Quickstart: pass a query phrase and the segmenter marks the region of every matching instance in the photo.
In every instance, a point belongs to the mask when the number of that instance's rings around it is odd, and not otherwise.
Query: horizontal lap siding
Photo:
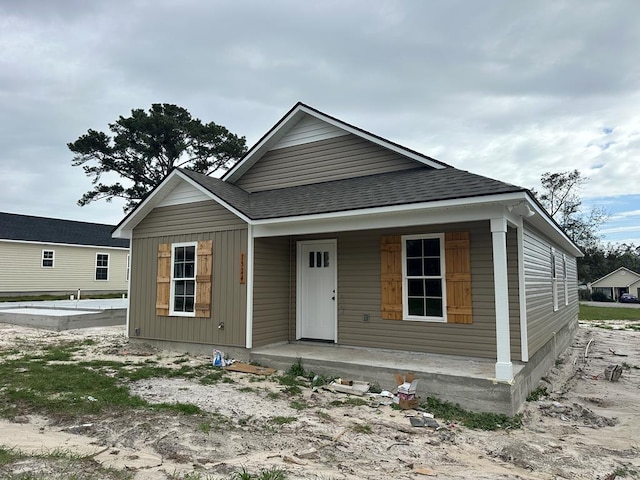
[[[558,311],[554,312],[553,307],[553,292],[551,274],[551,266],[550,251],[552,244],[544,235],[528,226],[524,228],[524,251],[525,289],[526,295],[529,355],[533,354],[553,338],[554,333],[559,331],[569,322],[576,319],[578,310],[577,293],[577,278],[576,259],[556,246],[556,250],[559,254],[559,260],[558,265],[560,276],[558,280]],[[562,278],[562,264],[560,260],[563,252],[567,257],[569,305],[565,305],[564,298],[564,286]]]
[[[135,227],[134,234],[136,238],[152,237],[162,235],[178,235],[211,231],[230,230],[246,228],[247,223],[212,200],[193,203],[160,207],[156,208],[149,213],[140,224]]]
[[[354,135],[348,135],[269,151],[235,183],[242,188],[250,192],[302,185],[413,168],[420,166],[421,164]]]
[[[131,296],[130,303],[130,336],[135,337],[135,328],[141,329],[138,338],[219,345],[244,346],[246,338],[246,284],[240,284],[241,254],[247,255],[247,225],[214,202],[199,202],[195,204],[185,204],[154,209],[134,230],[132,245]],[[210,318],[156,316],[155,307],[156,301],[157,253],[159,244],[200,241],[213,239],[213,280]],[[218,328],[222,321],[225,328]]]
[[[494,358],[496,354],[495,331],[495,312],[491,234],[488,222],[476,222],[467,224],[342,233],[332,235],[305,237],[305,239],[338,238],[338,343],[347,345]],[[380,237],[386,235],[400,235],[422,233],[438,233],[448,231],[469,231],[471,236],[471,253],[473,324],[449,324],[430,322],[383,320],[381,316],[380,249]],[[512,355],[514,359],[520,359],[520,342],[516,236],[514,232],[509,235],[509,258],[510,292]],[[369,314],[369,322],[362,320],[365,314]]]
[[[275,238],[257,238],[254,242],[254,277],[253,300],[253,345],[258,346],[290,340],[288,333],[291,313],[289,307],[293,298],[291,291],[295,286],[295,263],[290,252],[289,245],[290,241],[288,237],[279,237]]]
[[[67,292],[79,289],[91,291],[112,291],[119,292],[128,290],[128,283],[126,279],[126,259],[128,250],[93,247],[80,247],[65,245],[31,244],[14,242],[0,242],[0,256],[2,263],[0,270],[0,292]],[[95,281],[96,253],[105,253],[109,255],[109,281]],[[54,250],[54,268],[42,268],[42,250]]]

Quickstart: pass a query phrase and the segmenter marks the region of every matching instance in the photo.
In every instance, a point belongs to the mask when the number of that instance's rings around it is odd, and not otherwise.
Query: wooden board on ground
[[[274,368],[270,368],[252,365],[244,363],[237,362],[223,368],[226,370],[238,372],[255,374],[260,375],[271,375],[278,371]]]

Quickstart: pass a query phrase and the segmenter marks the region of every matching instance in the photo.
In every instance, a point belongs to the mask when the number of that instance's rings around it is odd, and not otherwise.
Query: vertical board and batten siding
[[[272,148],[273,150],[333,138],[340,136],[348,135],[349,133],[342,129],[307,114],[291,128]]]
[[[130,312],[130,336],[140,338],[168,341],[235,346],[244,346],[246,330],[246,284],[240,284],[240,256],[247,253],[247,224],[213,201],[155,208],[133,231]],[[213,265],[211,314],[208,318],[156,316],[156,280],[158,272],[158,245],[208,240],[213,242]],[[217,328],[222,321],[225,328]],[[139,328],[139,336],[134,334]]]
[[[338,238],[338,344],[347,345],[492,358],[496,358],[495,312],[491,234],[488,221],[452,225],[354,232],[342,232],[333,234],[293,237],[292,280],[291,299],[286,280],[290,271],[282,269],[277,276],[277,285],[271,285],[274,279],[266,275],[257,276],[254,285],[254,317],[258,303],[271,301],[275,317],[289,310],[289,340],[295,339],[295,245],[296,241],[329,238]],[[382,320],[381,269],[380,240],[381,236],[447,232],[465,231],[470,232],[473,324],[452,324],[431,322]],[[521,359],[516,231],[510,231],[507,238],[508,254],[511,355],[514,360]],[[285,340],[283,331],[276,334],[254,336],[254,343],[263,344],[271,339]],[[279,257],[284,260],[288,255],[287,239],[282,239],[277,248]],[[256,270],[259,256],[267,257],[267,247],[261,255],[257,252],[264,247],[256,240]],[[284,328],[284,319],[278,322],[278,328]],[[364,314],[369,315],[369,322],[364,321]],[[261,327],[260,332],[266,331],[266,327]],[[265,318],[265,322],[276,321]]]
[[[303,185],[408,169],[423,166],[419,162],[410,159],[362,138],[350,134],[342,136],[269,151],[234,183],[238,186],[251,192]]]
[[[0,256],[2,263],[0,270],[0,293],[19,292],[70,292],[79,289],[86,291],[102,291],[125,292],[128,288],[126,277],[126,258],[129,253],[128,249],[119,249],[95,247],[83,247],[77,246],[11,242],[0,242]],[[105,253],[109,255],[109,265],[108,280],[95,280],[96,253]],[[42,250],[54,250],[54,268],[42,268]]]
[[[274,238],[257,238],[254,242],[254,278],[253,301],[253,345],[258,346],[287,341],[296,336],[290,337],[290,326],[291,322],[295,323],[295,243],[290,247],[291,241],[289,237],[276,237]]]
[[[546,344],[554,335],[570,322],[576,320],[578,312],[577,289],[577,265],[575,257],[565,252],[555,245],[545,236],[526,223],[523,232],[525,287],[527,316],[529,352],[530,356]],[[564,286],[562,277],[561,262],[559,262],[558,297],[558,310],[554,312],[551,270],[551,246],[555,247],[560,259],[564,252],[567,260],[569,304],[565,306],[564,297]]]

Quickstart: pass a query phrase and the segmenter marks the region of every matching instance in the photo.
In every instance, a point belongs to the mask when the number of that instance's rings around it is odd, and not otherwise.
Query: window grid
[[[196,265],[196,247],[194,243],[193,245],[175,245],[173,251],[173,295],[172,302],[173,312],[186,313],[195,313]]]
[[[42,252],[42,256],[41,267],[44,268],[53,268],[54,266],[54,251],[52,250],[43,250]]]
[[[96,260],[95,281],[108,281],[109,254],[105,254],[97,253],[96,256]]]
[[[403,238],[403,250],[404,256],[403,263],[404,277],[405,316],[411,319],[429,319],[442,321],[444,317],[443,258],[442,246],[443,242],[441,236],[426,236],[409,236]]]

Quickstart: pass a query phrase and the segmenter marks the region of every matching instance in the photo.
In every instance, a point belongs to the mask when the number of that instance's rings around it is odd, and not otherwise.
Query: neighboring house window
[[[53,268],[54,266],[54,250],[42,250],[42,262],[41,264],[42,268]]]
[[[196,251],[197,245],[195,242],[186,244],[173,244],[172,251],[171,301],[170,314],[185,314],[195,315],[196,270]]]
[[[130,254],[128,254],[126,258],[126,266],[125,277],[126,281],[129,281],[130,275]]]
[[[414,320],[445,321],[444,237],[440,234],[434,235],[411,235],[402,237],[403,279],[403,309],[405,318]]]
[[[156,299],[156,316],[174,316],[211,318],[212,290],[213,240],[202,240],[197,242],[166,244],[159,244],[158,249],[156,286],[157,290]]]
[[[109,254],[103,253],[96,253],[96,258],[95,281],[108,281],[109,263]]]
[[[563,254],[563,272],[564,292],[565,306],[569,304],[568,297],[568,280],[567,265],[566,254]]]
[[[553,303],[553,307],[554,311],[558,311],[558,281],[556,255],[555,249],[552,246],[550,252],[551,269],[552,289]]]

